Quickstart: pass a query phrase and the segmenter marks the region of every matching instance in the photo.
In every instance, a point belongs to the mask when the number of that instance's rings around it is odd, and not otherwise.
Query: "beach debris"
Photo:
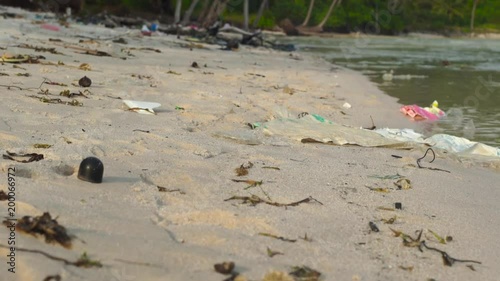
[[[88,157],[84,159],[83,159],[81,163],[80,164],[78,174],[78,179],[89,182],[94,183],[101,183],[102,181],[104,169],[103,163],[98,158],[94,157]]]
[[[67,87],[67,84],[57,82],[49,81],[44,81],[43,84],[53,85]]]
[[[79,80],[78,84],[82,87],[90,87],[92,83],[91,79],[86,76],[85,76],[80,79]]]
[[[368,130],[375,130],[377,128],[374,123],[372,116],[370,114],[370,118],[372,122],[372,126],[367,128],[363,128],[363,129]]]
[[[73,92],[72,94],[70,91],[71,90],[63,90],[65,91],[61,91],[59,95],[62,96],[64,96],[70,98],[77,96],[81,96],[87,98],[89,97],[84,94],[84,93],[80,91],[77,93]],[[87,90],[85,92],[91,93]]]
[[[425,167],[421,166],[420,162],[424,159],[429,151],[431,151],[433,155],[433,157],[431,161],[428,162],[431,163],[435,160],[436,156],[434,150],[432,148],[428,148],[425,153],[421,158],[417,159],[417,164],[419,168],[422,168],[432,170],[440,171],[444,172],[451,173],[450,171],[442,169],[429,167]]]
[[[11,153],[13,152],[6,151],[7,154],[3,154],[3,159],[13,160],[14,161],[22,163],[28,163],[42,160],[43,158],[44,160],[44,155],[42,154],[33,153],[23,154]],[[26,160],[22,160],[22,158],[26,158],[24,157],[30,157]]]
[[[150,133],[150,131],[149,130],[135,129],[134,128],[133,132],[138,131],[139,132]]]
[[[57,98],[49,99],[51,98],[44,97],[40,97],[32,95],[27,97],[30,97],[35,98],[40,100],[41,102],[46,103],[57,104],[61,104],[73,106],[83,106],[83,103],[79,102],[78,100],[74,99],[71,101],[62,101],[61,99]]]
[[[267,249],[267,255],[272,258],[273,257],[277,255],[284,255],[284,253],[277,251],[275,251],[271,250],[268,246]]]
[[[32,146],[35,148],[39,148],[46,149],[52,147],[52,145],[48,144],[37,143]]]
[[[61,281],[62,279],[60,275],[51,275],[46,277],[42,280],[45,281]]]
[[[148,51],[152,51],[157,53],[161,53],[161,50],[153,48],[147,47],[143,47],[139,48],[131,47],[133,48],[128,48],[128,50],[135,50]]]
[[[127,106],[129,111],[133,111],[141,114],[145,114],[156,115],[156,114],[153,109],[161,106],[161,104],[160,103],[152,102],[136,101],[132,100],[123,100],[123,103]]]
[[[420,243],[421,243],[421,239],[423,231],[423,230],[416,231],[417,235],[417,238],[415,239],[411,237],[412,236],[406,234],[401,231],[396,230],[389,227],[390,230],[393,231],[395,237],[401,237],[403,241],[403,245],[407,247],[419,247]]]
[[[34,236],[41,235],[45,237],[46,243],[57,243],[66,248],[71,248],[72,244],[72,237],[67,233],[66,228],[58,223],[55,218],[53,220],[49,212],[44,212],[42,216],[38,216],[34,217],[30,216],[25,216],[20,219],[18,219],[16,223],[12,223],[11,221],[5,220],[2,223],[8,227],[15,226],[17,230]]]
[[[254,206],[258,204],[263,203],[274,206],[280,207],[297,206],[303,203],[308,203],[315,202],[321,204],[319,205],[323,205],[324,204],[311,196],[301,200],[290,203],[280,203],[260,198],[261,197],[254,195],[250,195],[252,196],[234,196],[224,200],[224,201],[237,200],[243,200],[242,204],[249,204],[252,206]]]
[[[91,68],[90,64],[86,63],[82,63],[78,68],[78,69],[86,71],[90,71],[91,69]]]
[[[298,236],[300,237],[298,238],[308,242],[312,242],[313,240],[312,238],[308,237],[307,233],[304,233],[306,234],[302,237]]]
[[[272,238],[286,242],[294,243],[298,240],[294,239],[291,239],[280,236],[275,235],[273,234],[260,232],[258,235]]]
[[[252,162],[248,162],[248,165],[241,164],[241,166],[235,169],[237,176],[243,176],[248,175],[248,170],[253,167],[253,163]]]
[[[288,273],[279,271],[273,271],[266,273],[266,274],[262,280],[263,281],[295,281],[295,279],[291,277]]]
[[[196,68],[200,68],[197,62],[195,60],[191,65],[191,67]]]
[[[350,104],[346,102],[345,102],[342,107],[346,109],[350,109],[352,107],[351,104]]]
[[[294,266],[289,274],[294,277],[295,277],[296,280],[305,281],[318,281],[321,275],[321,273],[309,267],[305,266]]]
[[[439,249],[427,246],[428,245],[424,242],[426,241],[423,241],[419,243],[419,250],[423,252],[423,248],[430,250],[435,251],[441,254],[442,256],[443,262],[445,266],[450,266],[450,267],[455,263],[457,262],[468,263],[482,264],[480,261],[470,260],[457,259],[452,257],[446,252]]]
[[[159,186],[157,186],[159,192],[170,192],[168,193],[178,192],[183,195],[186,194],[185,192],[180,189],[170,189],[165,187]]]
[[[247,75],[259,77],[265,78],[266,76],[261,74],[255,73],[245,73],[245,75]]]
[[[371,175],[367,177],[382,179],[391,179],[396,180],[402,178],[402,176],[398,174],[394,174],[396,175],[384,175],[386,176],[372,175]]]
[[[28,55],[15,55],[4,53],[0,59],[1,62],[10,63],[20,63],[29,62],[30,60],[30,56]]]
[[[395,211],[395,209],[391,207],[388,207],[381,206],[377,207],[378,210],[389,211]]]
[[[283,88],[283,93],[287,94],[292,95],[296,92],[295,89],[292,88],[287,85],[286,84]]]
[[[404,158],[402,156],[396,155],[390,155],[393,157],[399,159]]]
[[[185,110],[185,108],[180,106],[175,106],[175,108],[173,109],[178,110]]]
[[[395,205],[395,209],[401,210],[402,208],[402,203],[400,202],[396,202]]]
[[[169,74],[178,75],[183,75],[181,73],[174,71],[170,70],[165,73]]]
[[[394,216],[388,219],[381,218],[383,219],[380,220],[386,224],[394,224],[395,220],[396,222],[397,216]]]
[[[244,180],[232,179],[233,182],[243,182],[248,184],[248,186],[244,188],[245,190],[253,187],[260,186],[263,184],[263,181],[248,180]]]
[[[370,221],[369,224],[370,229],[374,232],[378,232],[380,231],[378,227],[374,222]]]
[[[387,188],[379,187],[372,187],[368,186],[366,187],[370,189],[370,190],[382,193],[388,193],[391,191]]]
[[[412,188],[410,180],[406,178],[402,178],[393,183],[399,188],[397,189],[407,190]]]
[[[54,48],[48,48],[36,46],[31,45],[23,43],[18,45],[15,47],[22,48],[23,48],[35,50],[35,52],[50,52],[48,53],[63,55],[63,53],[59,52]]]
[[[225,262],[214,264],[214,267],[215,271],[221,274],[227,275],[232,274],[235,267],[235,263],[231,261],[229,262]]]
[[[63,262],[64,264],[73,266],[86,268],[97,267],[99,268],[103,266],[100,262],[95,260],[91,260],[85,252],[79,257],[77,261],[72,261],[49,254],[43,251],[31,249],[27,249],[18,247],[16,247],[16,251],[34,253],[40,254],[52,260]],[[0,244],[1,249],[2,248],[10,248],[1,244]]]
[[[404,266],[400,265],[399,268],[406,271],[412,272],[414,268],[414,266]]]
[[[28,73],[16,73],[16,76],[30,77],[31,75]]]
[[[0,201],[5,201],[9,199],[9,197],[7,193],[4,192],[6,191],[0,190]]]
[[[405,105],[400,108],[400,112],[404,114],[409,116],[415,121],[427,120],[434,121],[438,120],[446,115],[442,110],[438,108],[438,103],[439,102],[435,101],[431,104],[431,107],[425,107],[423,108],[417,105]]]
[[[450,236],[445,236],[444,238],[439,235],[435,232],[429,229],[428,228],[428,232],[430,232],[439,242],[439,243],[443,244],[447,244],[447,242],[450,242],[454,239]]]
[[[263,166],[260,168],[266,169],[281,170],[279,167],[269,166]]]

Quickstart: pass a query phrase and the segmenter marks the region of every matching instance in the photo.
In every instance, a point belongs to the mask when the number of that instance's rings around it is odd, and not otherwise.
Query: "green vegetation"
[[[475,13],[474,32],[500,32],[500,0],[494,0],[340,0],[321,29],[325,31],[344,32],[362,32],[382,34],[397,34],[407,32],[434,32],[443,33],[466,32],[470,31],[471,18],[474,2],[478,2]],[[308,11],[310,0],[269,0],[258,25],[261,28],[271,28],[287,17],[296,25],[303,23]],[[168,16],[173,16],[177,0],[148,0],[114,0],[110,1],[96,0],[86,0],[89,5],[121,5],[127,7],[129,11],[143,11],[158,12],[162,4],[164,13]],[[227,2],[227,6],[220,18],[237,25],[243,25],[243,6],[244,0],[209,0],[207,6],[214,1]],[[316,26],[324,19],[332,0],[315,0],[308,26]],[[250,24],[252,24],[263,0],[249,0]],[[200,0],[191,18],[196,20],[204,8],[205,0]],[[193,0],[182,0],[182,8],[183,14]]]

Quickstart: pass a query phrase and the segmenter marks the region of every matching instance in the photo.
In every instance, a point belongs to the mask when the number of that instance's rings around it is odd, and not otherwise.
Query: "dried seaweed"
[[[377,187],[373,187],[367,186],[367,188],[368,188],[372,191],[383,193],[388,193],[391,191],[387,188]]]
[[[45,84],[52,85],[67,87],[67,84],[57,82],[47,81],[42,82]]]
[[[272,234],[268,233],[264,233],[260,232],[262,233],[258,233],[258,235],[264,236],[280,240],[286,242],[294,243],[298,240],[294,239],[291,239],[280,236],[279,236]]]
[[[308,242],[312,242],[313,240],[312,238],[308,237],[307,233],[305,233],[304,237],[300,237],[299,235],[299,239],[301,239]]]
[[[428,148],[425,153],[421,158],[417,159],[417,164],[419,168],[422,168],[431,170],[440,171],[444,172],[451,173],[450,171],[442,169],[429,167],[425,167],[421,166],[420,161],[424,159],[429,151],[431,151],[433,155],[433,159],[428,163],[432,163],[435,160],[436,156],[434,150],[432,148]]]
[[[47,149],[53,146],[49,144],[45,144],[37,143],[33,145],[34,148],[38,148]]]
[[[419,251],[424,251],[421,249],[425,248],[429,250],[435,251],[441,254],[442,256],[444,265],[448,266],[452,266],[454,263],[458,262],[467,263],[471,263],[482,264],[480,261],[470,260],[457,259],[452,257],[444,251],[441,250],[436,248],[430,247],[426,245],[425,241],[422,241],[419,245]]]
[[[315,202],[320,204],[322,205],[324,204],[311,196],[307,198],[295,202],[289,203],[280,203],[263,199],[255,195],[250,195],[252,196],[234,196],[230,198],[224,200],[224,201],[237,200],[243,200],[242,204],[249,204],[253,206],[254,206],[260,203],[264,203],[270,205],[279,207],[296,206],[301,205],[299,204],[306,203]]]
[[[81,96],[87,98],[89,97],[87,96],[82,92],[80,91],[77,93],[73,92],[72,94],[70,91],[71,90],[63,90],[65,91],[61,91],[59,95],[62,96],[69,97],[67,98],[72,98],[76,96]]]
[[[237,176],[241,176],[248,175],[248,170],[253,167],[253,163],[252,162],[248,162],[248,165],[241,164],[241,166],[235,169]]]
[[[224,262],[216,264],[214,264],[214,270],[219,273],[226,275],[232,274],[235,267],[235,263],[231,261],[229,262]]]
[[[143,47],[139,48],[131,47],[133,48],[128,48],[128,50],[134,50],[149,51],[153,51],[157,53],[161,53],[161,50],[147,47]]]
[[[306,266],[293,266],[291,272],[289,272],[290,275],[295,277],[296,280],[305,281],[318,281],[321,275],[321,273],[317,271]]]
[[[395,237],[401,237],[403,241],[403,245],[407,247],[419,247],[419,246],[421,242],[421,238],[423,231],[423,230],[416,231],[418,232],[417,237],[416,239],[411,237],[411,236],[406,234],[401,231],[395,230],[391,228],[390,228],[393,232]]]
[[[37,52],[47,52],[53,54],[65,55],[63,53],[59,52],[54,48],[48,48],[36,46],[31,45],[22,43],[24,44],[17,45],[18,48],[23,48],[35,50]]]
[[[445,244],[448,242],[452,241],[452,237],[450,236],[442,237],[433,231],[429,229],[427,230],[440,242],[438,243]]]
[[[404,270],[407,271],[412,272],[414,268],[414,266],[401,266],[400,264],[399,268]]]
[[[22,232],[35,236],[40,235],[44,236],[47,243],[58,243],[66,248],[71,248],[72,244],[72,238],[67,232],[65,227],[61,225],[54,219],[53,220],[51,216],[48,212],[44,212],[42,216],[33,217],[29,216],[25,216],[22,218],[17,220],[16,229]],[[11,226],[12,223],[6,220],[2,222],[7,226]]]
[[[277,251],[275,251],[271,250],[268,246],[267,249],[267,255],[272,258],[273,257],[277,255],[284,255],[284,253]]]
[[[244,188],[245,190],[253,187],[260,186],[263,184],[263,181],[248,180],[244,180],[232,179],[233,182],[243,182],[248,184],[248,186]]]
[[[264,166],[261,168],[266,169],[280,170],[280,168],[278,167],[268,166]]]
[[[40,254],[52,260],[63,262],[64,264],[79,267],[88,268],[95,267],[99,267],[99,268],[103,266],[99,261],[91,260],[90,260],[85,252],[80,256],[78,260],[73,262],[66,259],[55,256],[39,250],[26,249],[24,248],[16,247],[16,251],[34,253]],[[2,248],[11,248],[7,246],[0,244],[1,249]]]
[[[380,220],[386,224],[392,224],[396,221],[397,217],[398,216],[395,216],[389,219],[382,219]]]
[[[410,180],[406,178],[402,178],[393,183],[399,188],[397,189],[400,189],[407,190],[412,188]]]
[[[71,101],[62,101],[61,99],[57,98],[50,99],[50,98],[34,96],[35,95],[32,95],[28,97],[30,97],[38,99],[42,102],[45,103],[57,104],[61,104],[73,106],[83,106],[83,103],[78,101],[79,100],[74,99]]]
[[[8,151],[6,151],[7,155],[5,154],[3,154],[3,159],[13,160],[14,161],[22,163],[28,163],[36,161],[40,161],[40,160],[44,159],[44,155],[35,153],[23,154],[12,153]],[[29,159],[27,160],[22,160],[16,159],[13,157],[29,157]]]
[[[185,195],[183,194],[187,194],[185,192],[179,189],[170,189],[165,187],[159,186],[157,186],[159,192],[170,192],[168,193],[176,192],[180,192],[178,193]]]

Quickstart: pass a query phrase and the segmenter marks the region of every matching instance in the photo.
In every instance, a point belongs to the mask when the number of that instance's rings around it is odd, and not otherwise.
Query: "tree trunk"
[[[200,0],[193,0],[190,5],[188,9],[185,13],[182,21],[182,25],[186,25],[190,20],[192,13],[194,10],[199,1]]]
[[[248,31],[249,19],[249,0],[244,0],[244,9],[243,14],[244,12],[244,18],[243,29],[247,31]]]
[[[176,5],[174,19],[175,24],[178,24],[180,22],[181,10],[182,4],[182,0],[177,0],[176,3]]]
[[[479,1],[480,0],[474,0],[473,6],[471,14],[470,27],[470,32],[473,33],[474,26],[475,14],[476,8]]]
[[[214,0],[203,22],[202,26],[206,28],[212,25],[216,22],[218,18],[224,11],[227,5],[227,3],[231,0]]]
[[[311,15],[315,0],[311,0],[309,6],[308,11],[306,17],[304,21],[300,26],[307,26],[310,19]]]
[[[318,30],[319,29],[322,29],[324,25],[327,21],[331,14],[335,5],[339,2],[339,6],[342,0],[332,0],[332,4],[331,4],[327,13],[324,18],[321,22],[321,23],[317,25]]]
[[[256,18],[254,20],[253,24],[253,28],[256,29],[262,16],[265,9],[267,5],[269,0],[262,0],[261,4],[258,11]]]
[[[201,11],[198,17],[197,21],[198,23],[202,23],[204,20],[208,12],[209,8],[209,0],[204,0]]]

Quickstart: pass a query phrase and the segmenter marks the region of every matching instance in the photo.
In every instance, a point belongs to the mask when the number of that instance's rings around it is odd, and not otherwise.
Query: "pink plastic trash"
[[[429,120],[434,121],[439,119],[445,115],[445,113],[444,112],[440,110],[435,114],[417,105],[406,105],[402,107],[401,107],[400,111],[404,114],[409,116],[416,120]]]
[[[42,23],[41,28],[53,31],[59,31],[60,29],[60,27],[55,25],[47,24],[43,24]]]

